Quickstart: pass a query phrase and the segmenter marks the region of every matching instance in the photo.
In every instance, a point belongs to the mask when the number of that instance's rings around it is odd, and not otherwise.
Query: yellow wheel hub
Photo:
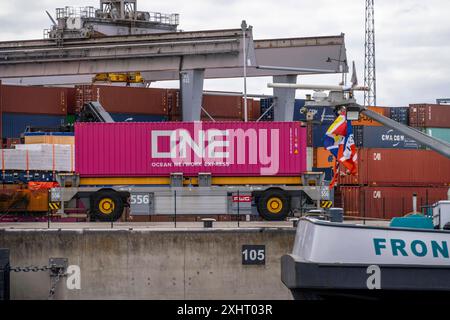
[[[115,207],[114,201],[112,199],[108,198],[103,198],[99,203],[99,211],[104,214],[110,214],[114,211]]]
[[[267,208],[270,213],[272,213],[276,214],[280,213],[283,207],[283,204],[280,198],[276,197],[273,197],[269,199],[267,203]]]

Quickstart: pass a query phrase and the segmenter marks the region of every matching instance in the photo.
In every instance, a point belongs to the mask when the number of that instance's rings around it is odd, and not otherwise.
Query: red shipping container
[[[357,161],[358,171],[357,175],[353,176],[348,175],[340,176],[338,182],[342,185],[372,185],[395,186],[412,186],[416,185],[431,186],[438,185],[445,186],[450,185],[450,160],[433,151],[425,150],[390,149],[380,148],[362,148],[358,150],[358,159]]]
[[[75,114],[77,113],[76,94],[76,89],[74,88],[66,88],[67,92],[67,113],[70,114]]]
[[[59,115],[67,115],[67,88],[58,88],[26,86],[3,85],[2,99],[3,107],[2,105],[3,112],[13,113],[34,114]]]
[[[238,119],[243,118],[243,99],[239,96],[229,96],[207,95],[203,95],[203,99],[202,106],[212,117],[225,118],[229,118]]]
[[[168,115],[167,104],[167,89],[126,87],[99,85],[82,85],[80,86],[76,86],[76,103],[78,111],[82,107],[84,103],[91,101],[97,101],[104,107],[106,111],[113,113],[141,114],[162,115]]]
[[[409,104],[409,125],[415,127],[429,127],[450,128],[450,106],[446,105],[432,104]]]
[[[412,212],[413,208],[412,203],[413,194],[417,195],[417,208],[420,212],[422,206],[428,206],[441,200],[446,200],[448,187],[376,187],[354,186],[341,186],[336,189],[336,193],[340,199],[340,203],[335,204],[344,208],[344,214],[349,216],[384,219],[390,219],[394,217],[398,217]]]
[[[161,122],[159,123],[76,123],[75,128],[76,171],[83,177],[108,177],[119,176],[123,177],[144,176],[167,176],[175,172],[182,172],[187,176],[195,176],[202,172],[209,172],[216,176],[298,176],[306,169],[306,130],[295,122],[193,122],[189,123]]]

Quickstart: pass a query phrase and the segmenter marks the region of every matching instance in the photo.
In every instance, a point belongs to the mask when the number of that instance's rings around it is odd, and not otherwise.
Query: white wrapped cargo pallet
[[[26,150],[6,149],[2,149],[1,152],[1,160],[0,166],[1,170],[26,170]]]
[[[5,149],[2,153],[2,170],[19,170],[42,171],[72,172],[74,169],[74,149],[72,145],[46,144],[32,144],[30,145],[16,145],[16,149]]]

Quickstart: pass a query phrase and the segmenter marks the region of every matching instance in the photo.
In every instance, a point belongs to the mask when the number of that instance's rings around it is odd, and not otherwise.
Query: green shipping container
[[[425,128],[425,133],[430,136],[434,137],[447,142],[450,143],[450,128]]]

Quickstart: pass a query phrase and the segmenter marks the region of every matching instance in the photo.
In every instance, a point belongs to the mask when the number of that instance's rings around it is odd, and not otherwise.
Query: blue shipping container
[[[294,121],[300,121],[307,122],[307,113],[313,114],[313,120],[312,118],[313,123],[318,124],[326,124],[330,125],[336,118],[333,108],[328,107],[312,106],[305,106],[305,100],[302,100],[302,103],[296,103],[294,110]]]
[[[163,122],[168,120],[167,116],[158,115],[136,114],[115,113],[111,113],[111,117],[112,117],[114,121],[119,122],[129,121],[130,122]]]
[[[402,133],[396,130],[383,126],[354,126],[354,133],[355,143],[357,147],[372,148],[383,148],[406,149],[422,149],[423,147],[416,141],[406,136]]]
[[[304,107],[305,103],[305,99],[296,99],[294,103],[294,111],[292,120],[295,121],[306,121],[306,115],[301,113],[300,110]],[[262,116],[266,111],[266,110],[272,106],[273,102],[273,98],[269,98],[260,100],[261,114]],[[263,121],[273,121],[274,119],[274,110],[273,108],[265,114],[261,119]]]
[[[38,127],[57,127],[63,124],[65,120],[65,116],[44,115],[28,114],[3,113],[2,118],[2,138],[19,138],[26,130],[27,126]]]
[[[266,99],[261,99],[260,101],[261,115],[263,115],[261,119],[261,121],[273,121],[274,117],[274,112],[273,108],[269,111],[266,113],[265,113],[271,106],[273,102],[273,98],[268,98]]]
[[[330,125],[331,124],[326,124],[328,125],[313,125],[312,128],[312,147],[323,147],[324,145],[324,137]]]
[[[331,181],[333,177],[333,169],[332,167],[326,168],[320,168],[312,167],[312,171],[315,172],[324,172],[325,175],[324,180],[327,181]]]
[[[403,124],[408,125],[409,121],[409,107],[394,107],[390,108],[390,118],[393,120]]]

